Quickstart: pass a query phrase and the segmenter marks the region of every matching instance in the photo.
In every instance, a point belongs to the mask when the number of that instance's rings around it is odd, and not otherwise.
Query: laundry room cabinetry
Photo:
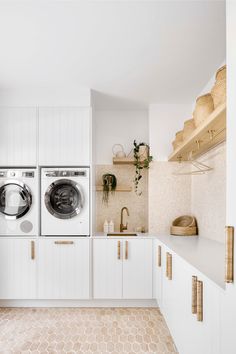
[[[163,255],[163,247],[159,241],[155,240],[153,250],[154,254],[153,255],[154,262],[153,263],[154,286],[154,298],[156,298],[157,303],[160,308],[161,308],[162,300],[162,279],[163,273],[162,275],[163,269],[163,264],[164,260]]]
[[[144,239],[133,240],[121,238],[123,239],[93,239],[93,295],[95,299],[152,299],[152,240]]]
[[[166,321],[178,350],[182,354],[197,354],[201,353],[208,354],[220,354],[220,310],[219,306],[220,298],[220,289],[214,283],[184,260],[176,254],[170,249],[162,245],[162,272],[161,283],[162,292],[161,311]],[[192,307],[197,298],[197,292],[193,291],[193,276],[202,282],[202,306],[200,306],[202,318],[201,320],[197,315],[192,313]],[[172,261],[166,260],[168,256]],[[198,294],[198,303],[200,303]]]
[[[43,238],[39,240],[38,277],[38,299],[89,299],[90,271],[90,240],[85,238],[58,238]]]
[[[39,108],[39,165],[44,166],[88,166],[90,163],[90,155],[91,151],[90,147],[91,141],[91,119],[90,108],[64,107],[48,107],[46,108]]]
[[[5,167],[9,166],[11,167],[36,166],[37,162],[37,109],[28,107],[9,107],[4,108],[0,108],[0,165]]]
[[[12,238],[6,238],[4,237],[0,239],[0,300],[29,299],[36,299],[36,265],[38,254],[36,239]]]

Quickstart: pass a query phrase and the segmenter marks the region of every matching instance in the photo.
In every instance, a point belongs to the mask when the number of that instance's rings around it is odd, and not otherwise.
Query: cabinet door
[[[152,297],[152,240],[144,239],[140,239],[132,240],[128,239],[123,241],[123,299],[151,299]]]
[[[32,239],[18,239],[12,238],[2,239],[1,237],[0,242],[0,299],[32,299],[36,298],[36,261],[37,255],[36,242]]]
[[[111,240],[101,239],[99,240],[93,240],[93,294],[95,299],[122,299],[122,240]]]
[[[90,112],[89,108],[69,108],[58,107],[54,108],[39,108],[39,164],[45,166],[80,166],[89,165],[90,161]]]
[[[41,299],[85,299],[89,298],[89,278],[90,274],[89,267],[89,244],[90,240],[86,239],[58,239],[43,239],[39,240],[39,254],[38,277],[38,297]]]
[[[155,241],[154,252],[154,260],[153,264],[154,270],[154,276],[155,286],[154,297],[156,298],[158,306],[159,306],[161,310],[162,306],[162,279],[163,273],[162,275],[163,265],[163,246],[157,241]]]
[[[0,166],[36,166],[36,156],[37,156],[36,152],[37,144],[36,146],[37,138],[36,140],[37,132],[37,126],[36,122],[37,118],[36,112],[36,108],[0,108]]]

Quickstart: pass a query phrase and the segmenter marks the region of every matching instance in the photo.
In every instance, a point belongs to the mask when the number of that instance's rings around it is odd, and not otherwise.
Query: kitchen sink
[[[131,233],[125,232],[127,233],[121,232],[123,233],[119,232],[121,233],[118,232],[118,233],[113,232],[115,233],[108,233],[107,236],[115,236],[119,237],[126,236],[126,237],[133,236],[139,236],[135,233]]]

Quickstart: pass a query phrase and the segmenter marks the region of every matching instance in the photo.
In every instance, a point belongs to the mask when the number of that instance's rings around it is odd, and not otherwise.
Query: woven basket
[[[194,119],[190,119],[184,122],[183,136],[183,140],[186,140],[191,134],[195,129],[196,128],[195,125]]]
[[[216,81],[221,80],[226,80],[226,65],[223,66],[217,70],[216,75]]]
[[[193,113],[193,116],[196,127],[198,126],[213,112],[214,108],[214,104],[212,96],[209,92],[208,94],[206,94],[197,98],[196,103],[195,109]]]
[[[221,104],[225,103],[226,101],[226,79],[221,79],[223,80],[217,80],[214,85],[211,91],[211,93],[213,100],[214,104],[214,108],[216,108]]]
[[[172,143],[174,150],[176,149],[182,144],[183,140],[183,131],[181,130],[180,132],[179,130],[176,134],[175,140]]]
[[[196,219],[194,217],[186,215],[185,215],[175,219],[172,224],[170,231],[171,235],[184,236],[190,236],[197,235],[198,232]]]

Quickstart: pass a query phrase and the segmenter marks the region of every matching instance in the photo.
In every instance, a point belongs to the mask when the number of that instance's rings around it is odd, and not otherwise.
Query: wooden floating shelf
[[[192,158],[196,158],[205,153],[214,147],[218,145],[226,140],[226,104],[222,104],[214,110],[204,122],[194,130],[192,134],[169,156],[169,161],[189,161],[189,154],[192,153]]]
[[[117,186],[115,192],[130,192],[132,191],[132,187],[126,186]],[[103,187],[102,185],[98,185],[97,187],[96,185],[96,191],[101,192],[103,191]]]
[[[122,165],[126,164],[133,165],[134,163],[134,159],[133,157],[129,157],[119,158],[114,157],[113,160],[113,164]]]

